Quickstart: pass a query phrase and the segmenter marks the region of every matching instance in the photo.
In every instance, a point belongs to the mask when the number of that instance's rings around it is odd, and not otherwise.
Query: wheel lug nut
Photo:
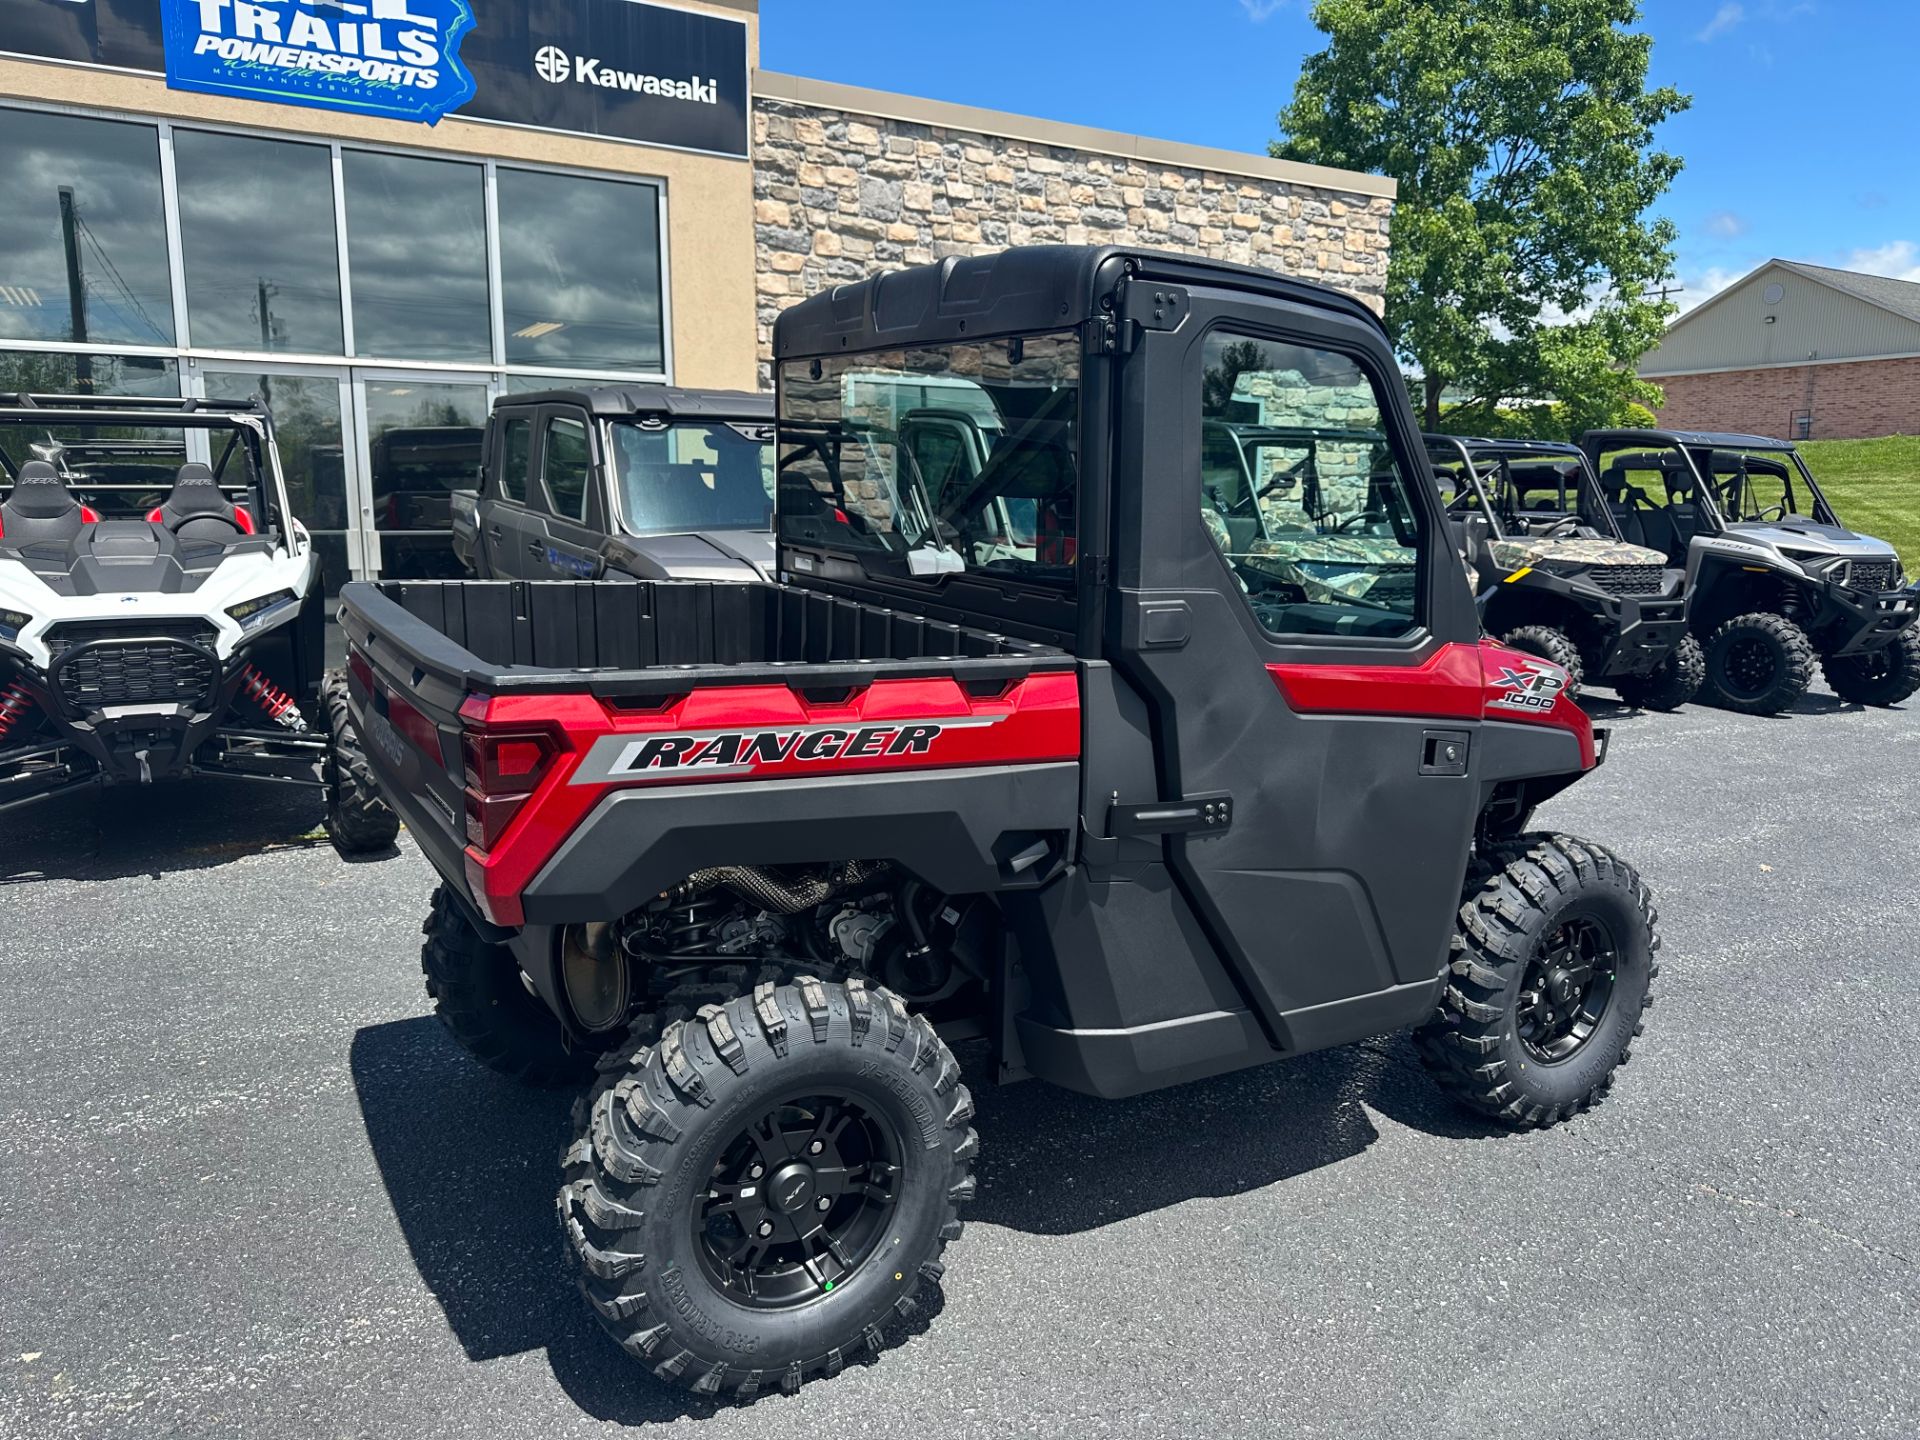
[[[816,1204],[816,1208],[822,1212],[828,1211],[831,1207],[831,1201],[830,1197],[823,1196],[818,1198]]]
[[[756,1163],[751,1168],[749,1172],[749,1178],[757,1180],[764,1174],[764,1167],[760,1164]]]
[[[771,1222],[763,1221],[758,1228],[758,1234],[762,1237],[770,1236],[775,1228]]]
[[[809,1153],[818,1154],[822,1152],[824,1148],[823,1142],[819,1140],[814,1140],[809,1146]]]

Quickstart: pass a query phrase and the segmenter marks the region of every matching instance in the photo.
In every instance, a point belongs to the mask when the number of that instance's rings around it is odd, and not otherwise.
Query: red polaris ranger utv
[[[1118,249],[1060,247],[944,261],[825,293],[784,312],[777,325],[779,582],[398,582],[345,589],[351,704],[379,782],[444,880],[426,925],[426,984],[453,1035],[496,1069],[584,1089],[559,1188],[559,1216],[587,1300],[622,1346],[660,1375],[706,1393],[792,1389],[878,1347],[959,1233],[980,1143],[952,1040],[983,1040],[975,1083],[1033,1078],[1117,1098],[1410,1026],[1439,1083],[1470,1106],[1519,1127],[1557,1123],[1601,1098],[1640,1027],[1659,948],[1648,894],[1630,867],[1597,844],[1528,829],[1534,808],[1597,764],[1596,735],[1555,665],[1485,642],[1382,327],[1354,300],[1256,270]],[[1202,434],[1217,421],[1285,432],[1238,494],[1207,484]]]

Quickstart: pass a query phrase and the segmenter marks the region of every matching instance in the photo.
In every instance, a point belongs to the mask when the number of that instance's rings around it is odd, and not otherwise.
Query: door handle
[[[545,559],[547,554],[547,547],[538,542],[529,542],[527,547],[529,554],[536,558]]]
[[[492,539],[499,540],[503,537],[503,530],[497,525],[489,527],[487,532]]]

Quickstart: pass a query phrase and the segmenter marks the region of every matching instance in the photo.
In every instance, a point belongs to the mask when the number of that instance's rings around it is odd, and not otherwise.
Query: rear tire
[[[1584,662],[1578,646],[1564,631],[1550,626],[1535,625],[1520,627],[1508,632],[1501,643],[1557,665],[1567,672],[1567,683],[1564,692],[1570,699],[1579,693],[1584,679]]]
[[[963,1230],[957,1207],[973,1195],[973,1105],[954,1058],[923,1015],[910,1017],[900,997],[853,979],[843,984],[802,977],[790,984],[761,983],[750,993],[665,1026],[657,1046],[634,1044],[575,1109],[576,1140],[565,1153],[557,1208],[584,1296],[610,1335],[658,1376],[699,1393],[727,1392],[744,1399],[838,1373],[850,1359],[886,1348],[888,1323],[911,1312],[917,1287],[942,1276],[941,1253]]]
[[[458,1044],[484,1066],[510,1078],[544,1089],[580,1085],[593,1073],[595,1055],[567,1049],[561,1023],[525,985],[517,962],[507,947],[488,943],[476,930],[443,884],[434,893],[428,920],[423,924],[422,970],[435,1013]]]
[[[1898,634],[1892,643],[1877,651],[1855,656],[1824,658],[1822,667],[1827,683],[1841,699],[1854,703],[1882,707],[1898,704],[1920,691],[1920,628],[1910,627]]]
[[[341,671],[331,671],[322,680],[321,698],[328,729],[328,745],[323,764],[324,793],[326,798],[325,827],[337,850],[346,855],[376,852],[392,847],[399,831],[399,818],[381,796],[349,711],[347,676]]]
[[[1720,708],[1751,715],[1776,715],[1792,707],[1806,693],[1813,676],[1814,652],[1810,640],[1796,623],[1778,614],[1758,612],[1729,618],[1716,629],[1705,645],[1706,675],[1701,697]]]
[[[1489,858],[1497,868],[1479,873],[1459,913],[1447,989],[1435,1016],[1415,1033],[1415,1045],[1440,1088],[1465,1106],[1515,1128],[1545,1127],[1571,1117],[1603,1099],[1641,1030],[1660,949],[1651,897],[1633,869],[1598,845],[1560,835],[1535,834],[1495,847]]]
[[[1673,711],[1693,699],[1704,681],[1706,671],[1704,652],[1697,639],[1686,633],[1668,657],[1652,670],[1643,674],[1618,676],[1612,684],[1623,702],[1636,708],[1664,711]]]

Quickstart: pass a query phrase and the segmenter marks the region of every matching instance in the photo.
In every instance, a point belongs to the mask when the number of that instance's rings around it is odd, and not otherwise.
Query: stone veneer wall
[[[756,98],[752,117],[757,275],[756,307],[762,385],[770,385],[771,325],[781,309],[819,290],[882,270],[1025,243],[1126,243],[1187,252],[1264,267],[1335,286],[1382,310],[1392,200],[1294,182],[1129,158],[934,125],[912,123],[777,99]]]

